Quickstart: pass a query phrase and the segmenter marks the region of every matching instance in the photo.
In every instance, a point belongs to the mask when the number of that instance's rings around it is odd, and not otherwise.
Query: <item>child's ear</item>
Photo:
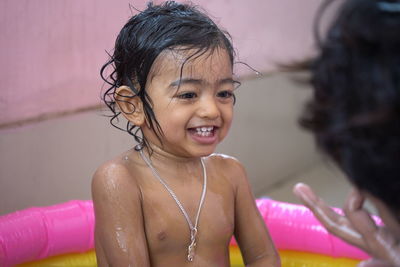
[[[124,116],[127,119],[135,125],[141,127],[145,122],[145,115],[143,109],[143,104],[139,97],[135,94],[133,92],[128,86],[121,86],[116,89],[114,94],[114,98],[121,112]]]

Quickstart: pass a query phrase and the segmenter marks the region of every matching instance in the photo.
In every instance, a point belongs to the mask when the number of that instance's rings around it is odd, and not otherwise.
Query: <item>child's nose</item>
[[[210,119],[214,119],[219,117],[220,113],[218,106],[215,99],[212,97],[208,97],[201,101],[200,106],[198,110],[198,113],[200,117]]]

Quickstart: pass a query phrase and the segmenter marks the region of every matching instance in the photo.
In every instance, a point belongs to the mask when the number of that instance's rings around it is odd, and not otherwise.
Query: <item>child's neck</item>
[[[142,150],[151,161],[154,166],[159,169],[163,169],[165,168],[170,169],[174,169],[178,171],[182,171],[186,172],[191,173],[195,170],[198,170],[200,167],[200,157],[183,157],[169,152],[163,149],[162,147],[152,144],[150,150],[145,148]],[[148,154],[151,150],[150,155]]]

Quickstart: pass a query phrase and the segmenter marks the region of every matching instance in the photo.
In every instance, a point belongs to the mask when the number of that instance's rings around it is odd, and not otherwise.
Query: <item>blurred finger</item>
[[[396,240],[395,236],[384,227],[378,227],[370,214],[362,208],[362,195],[355,189],[350,195],[345,207],[345,214],[355,229],[361,234],[366,246],[366,252],[377,258],[385,260],[393,266],[400,266],[400,251],[399,240]]]
[[[344,211],[346,216],[355,230],[360,233],[366,245],[365,251],[373,253],[372,252],[377,249],[376,245],[376,236],[378,229],[374,221],[369,213],[365,210],[363,208],[364,199],[358,190],[354,189],[349,195],[344,207]]]

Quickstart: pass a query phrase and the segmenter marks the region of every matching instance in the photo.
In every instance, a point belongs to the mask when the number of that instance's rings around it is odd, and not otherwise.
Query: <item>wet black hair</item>
[[[314,89],[313,96],[300,120],[301,125],[315,134],[317,146],[332,158],[344,171],[355,186],[370,193],[384,202],[393,211],[399,214],[400,208],[400,46],[400,1],[348,0],[343,3],[328,30],[324,39],[317,36],[319,55],[304,66],[311,71],[311,83]],[[332,1],[325,1],[324,7]]]
[[[160,5],[155,5],[150,1],[146,9],[131,17],[121,30],[116,40],[114,50],[109,59],[102,67],[100,72],[102,79],[110,86],[103,95],[103,100],[112,112],[110,123],[114,126],[131,134],[138,143],[147,145],[147,142],[140,128],[127,121],[126,129],[119,128],[116,124],[121,113],[116,106],[115,94],[116,88],[125,85],[131,89],[135,97],[139,97],[142,102],[145,115],[150,126],[161,141],[162,130],[156,118],[152,108],[152,101],[146,91],[146,85],[151,67],[158,56],[165,50],[188,50],[195,51],[190,54],[181,66],[181,75],[185,62],[221,47],[226,50],[233,65],[235,55],[230,35],[225,31],[221,29],[199,8],[190,3],[183,4],[172,1],[167,1]],[[111,74],[106,77],[106,70],[111,67]]]

